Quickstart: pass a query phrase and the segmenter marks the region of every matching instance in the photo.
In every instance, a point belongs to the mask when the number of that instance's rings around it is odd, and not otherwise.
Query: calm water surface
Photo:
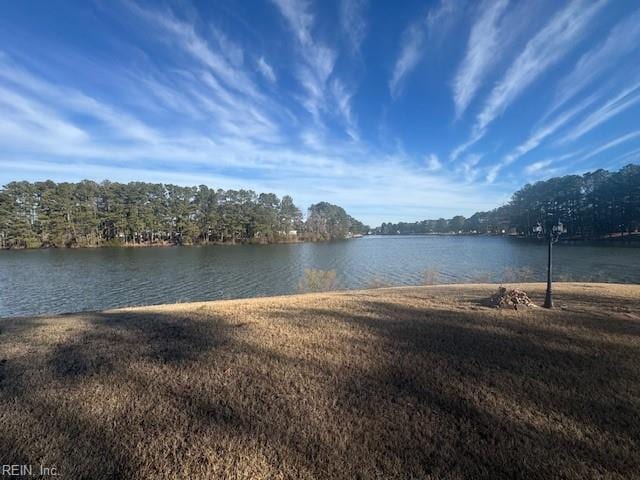
[[[514,271],[527,274],[526,280],[543,280],[546,261],[546,246],[500,237],[406,236],[381,237],[373,236],[354,240],[328,243],[257,246],[224,246],[118,249],[0,251],[0,317],[105,309],[126,306],[296,293],[305,268],[335,269],[341,288],[364,288],[376,285],[409,285],[422,283],[426,272],[436,272],[440,283],[460,283],[474,281],[513,281]],[[640,249],[600,246],[559,246],[554,247],[556,272],[559,277],[574,280],[640,283]]]

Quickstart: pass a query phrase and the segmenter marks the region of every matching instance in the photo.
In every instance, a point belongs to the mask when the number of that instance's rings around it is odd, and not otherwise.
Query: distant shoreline
[[[505,234],[483,233],[441,233],[433,232],[429,233],[371,234],[360,237],[342,238],[323,240],[295,239],[272,242],[209,242],[187,243],[183,244],[166,242],[162,243],[133,243],[90,245],[77,245],[65,247],[60,247],[52,245],[47,245],[36,247],[20,247],[0,248],[0,251],[19,250],[46,250],[50,249],[59,250],[110,249],[164,248],[177,247],[235,246],[256,245],[264,246],[309,243],[325,243],[350,240],[369,237],[401,237],[405,236],[416,237],[499,237],[522,242],[537,243],[545,243],[545,238],[528,237]],[[585,246],[608,246],[636,248],[640,246],[640,232],[634,232],[623,237],[619,235],[599,238],[561,238],[558,243],[562,245]]]
[[[565,245],[591,245],[598,246],[605,245],[610,246],[633,247],[640,247],[640,232],[635,232],[628,234],[623,237],[618,234],[614,236],[595,238],[560,238],[559,243]],[[470,232],[456,233],[452,232],[444,233],[430,232],[432,233],[411,233],[389,234],[375,234],[370,236],[392,237],[411,236],[439,236],[462,237],[498,237],[512,239],[520,241],[527,241],[533,243],[545,243],[545,238],[528,237],[517,235],[490,233],[468,233]]]
[[[308,243],[325,243],[345,241],[359,238],[361,237],[352,237],[350,238],[341,238],[322,240],[299,239],[297,240],[287,240],[271,242],[212,242],[180,243],[172,243],[168,242],[160,243],[132,243],[112,244],[90,245],[77,245],[60,247],[53,245],[47,245],[35,247],[14,246],[7,248],[0,248],[0,251],[48,250],[62,250],[125,249],[152,248],[196,247],[217,246],[244,246],[249,245],[258,246],[281,245]]]

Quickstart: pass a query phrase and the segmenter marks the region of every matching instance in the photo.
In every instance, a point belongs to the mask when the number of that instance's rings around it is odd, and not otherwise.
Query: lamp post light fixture
[[[543,307],[546,308],[553,308],[552,287],[552,245],[558,241],[561,234],[566,233],[566,229],[562,223],[558,221],[557,224],[554,224],[544,229],[540,223],[534,228],[534,231],[539,237],[546,233],[548,244],[547,280],[547,286],[545,300]]]

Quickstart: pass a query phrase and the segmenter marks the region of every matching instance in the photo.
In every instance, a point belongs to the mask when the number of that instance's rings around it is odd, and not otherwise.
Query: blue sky
[[[362,0],[328,1],[168,1],[48,1],[0,2],[0,183],[22,179],[146,181],[229,188],[245,188],[291,195],[302,209],[321,199],[342,205],[353,215],[369,223],[467,215],[503,204],[521,185],[553,176],[604,168],[616,169],[640,158],[640,4],[634,0],[519,1],[515,0],[404,2]]]

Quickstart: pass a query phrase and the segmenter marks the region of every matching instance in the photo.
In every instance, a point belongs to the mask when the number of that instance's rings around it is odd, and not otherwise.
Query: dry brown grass
[[[496,310],[483,307],[481,301],[495,291],[495,285],[416,287],[140,308],[46,318],[0,320],[0,463],[56,465],[63,478],[191,479],[210,478],[637,478],[640,471],[640,286],[559,284],[556,302],[565,309]],[[537,304],[542,304],[543,285],[511,285],[526,290]]]

